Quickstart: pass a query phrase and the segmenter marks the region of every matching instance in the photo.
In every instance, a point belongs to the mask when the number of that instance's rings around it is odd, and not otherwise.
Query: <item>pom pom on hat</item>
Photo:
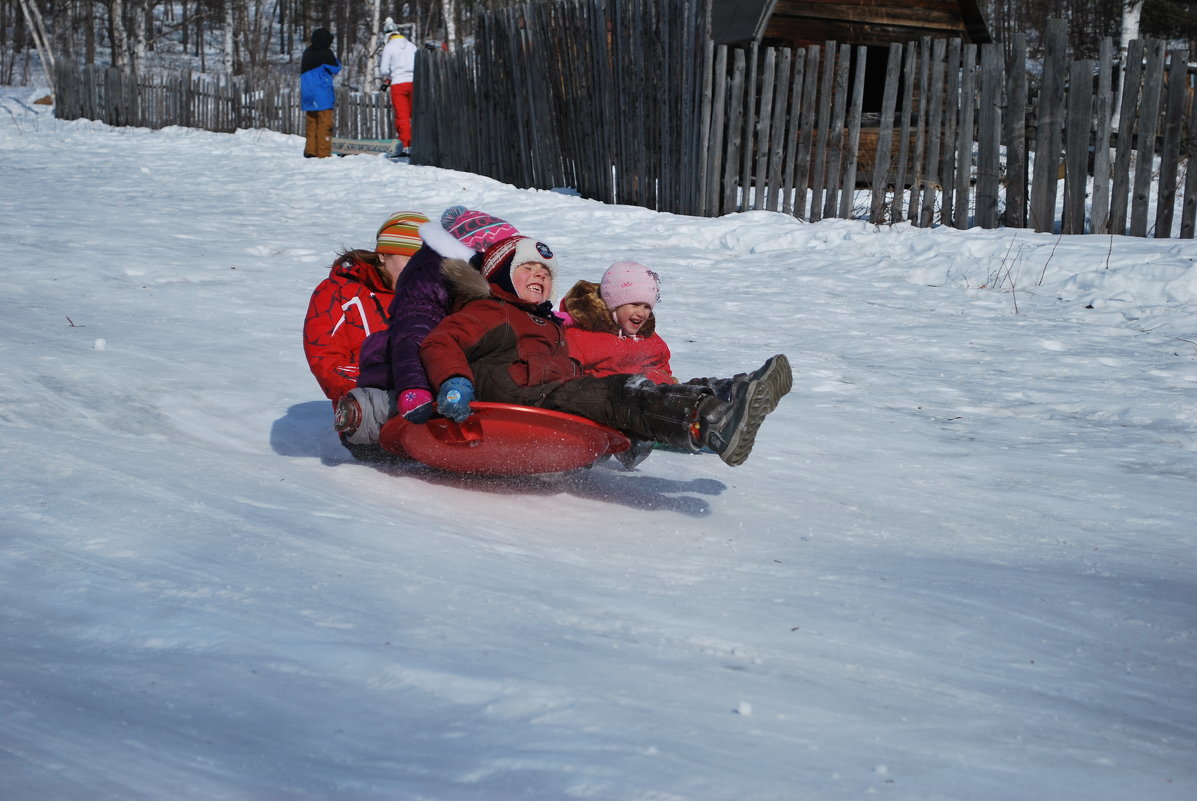
[[[429,221],[428,217],[419,212],[403,211],[392,214],[378,229],[376,251],[380,253],[388,253],[412,256],[417,252],[422,244],[418,231],[420,225]]]
[[[483,252],[493,245],[505,239],[520,234],[515,227],[501,219],[480,211],[466,209],[463,205],[446,208],[441,217],[441,224],[443,228],[461,242],[476,251]]]
[[[658,274],[643,265],[632,261],[620,261],[612,264],[603,276],[600,287],[600,295],[610,310],[614,310],[620,306],[630,303],[645,303],[652,309],[660,299]]]

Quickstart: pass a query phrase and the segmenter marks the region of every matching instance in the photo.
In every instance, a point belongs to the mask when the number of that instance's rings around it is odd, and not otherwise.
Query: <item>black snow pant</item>
[[[639,375],[618,374],[604,377],[582,376],[562,382],[519,388],[511,379],[488,382],[479,389],[478,400],[530,405],[577,415],[614,428],[633,438],[652,441],[689,450],[698,450],[691,428],[703,413],[719,403],[709,386],[693,384],[657,384]]]

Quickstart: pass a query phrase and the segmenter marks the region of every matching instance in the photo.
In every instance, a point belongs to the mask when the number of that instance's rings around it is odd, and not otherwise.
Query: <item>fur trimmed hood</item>
[[[491,288],[489,283],[486,279],[470,262],[460,259],[447,258],[442,263],[442,274],[450,293],[455,299],[456,307],[472,301],[491,297]]]
[[[573,325],[581,329],[619,336],[620,330],[614,319],[612,311],[603,300],[600,294],[600,284],[580,279],[561,299],[560,309],[572,318]],[[641,338],[651,337],[655,331],[655,315],[651,312],[637,336]]]

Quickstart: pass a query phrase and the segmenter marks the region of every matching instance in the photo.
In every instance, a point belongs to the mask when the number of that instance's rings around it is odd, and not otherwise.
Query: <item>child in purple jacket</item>
[[[343,396],[337,407],[336,428],[350,444],[376,444],[381,426],[393,415],[400,414],[412,422],[425,423],[435,411],[431,389],[419,356],[419,346],[427,334],[450,312],[453,300],[444,282],[441,266],[446,259],[481,262],[481,253],[494,244],[519,233],[506,221],[482,212],[455,206],[445,210],[439,222],[424,223],[418,229],[423,245],[412,257],[396,282],[395,295],[390,307],[388,329],[369,336],[362,347],[358,388]]]

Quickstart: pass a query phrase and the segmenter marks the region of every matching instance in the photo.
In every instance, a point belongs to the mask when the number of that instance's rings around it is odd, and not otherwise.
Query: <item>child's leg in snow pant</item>
[[[538,406],[578,415],[617,429],[631,436],[687,449],[697,449],[691,427],[699,418],[700,406],[704,400],[711,399],[708,403],[718,403],[707,386],[676,384],[656,384],[640,376],[615,375],[598,378],[586,375],[566,382],[550,392]]]

